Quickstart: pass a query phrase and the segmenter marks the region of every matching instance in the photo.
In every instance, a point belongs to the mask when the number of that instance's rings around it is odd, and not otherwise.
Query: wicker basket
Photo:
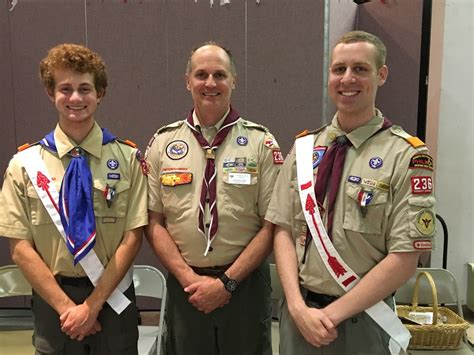
[[[408,317],[409,312],[415,311],[418,312],[433,312],[433,320],[432,324],[416,325],[404,324],[411,334],[411,337],[408,349],[436,349],[441,350],[458,348],[461,340],[465,331],[471,325],[454,312],[447,308],[438,306],[436,286],[432,277],[428,272],[421,272],[416,279],[411,306],[405,306],[401,305],[397,306],[397,312],[400,317]],[[419,283],[422,276],[426,278],[431,286],[433,303],[433,307],[418,307],[418,301]],[[437,320],[441,317],[448,320],[442,324],[437,324]]]

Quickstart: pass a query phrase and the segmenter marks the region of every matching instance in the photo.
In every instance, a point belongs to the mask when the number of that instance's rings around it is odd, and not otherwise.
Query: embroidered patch
[[[179,185],[183,185],[188,184],[192,182],[192,173],[182,173],[176,172],[178,173],[168,173],[162,174],[160,178],[162,186],[171,186],[171,187]]]
[[[415,240],[414,242],[413,240],[413,245],[414,249],[419,250],[431,250],[432,248],[432,241],[430,240]]]
[[[108,173],[107,175],[107,179],[114,180],[120,180],[120,173]]]
[[[273,158],[274,165],[275,164],[283,164],[284,160],[284,158],[280,150],[272,150]]]
[[[246,146],[248,144],[248,140],[247,137],[242,136],[238,136],[236,140],[237,144],[241,146]]]
[[[184,158],[188,152],[188,147],[187,143],[181,140],[176,140],[178,141],[173,141],[169,143],[166,149],[166,153],[169,158],[173,160],[178,160]]]
[[[377,183],[377,188],[381,190],[388,191],[389,191],[390,187],[390,185],[386,183],[379,181]]]
[[[409,164],[409,168],[412,169],[425,169],[431,171],[433,171],[433,160],[431,156],[427,154],[415,154],[411,159]]]
[[[109,159],[107,162],[107,167],[112,170],[116,170],[119,166],[119,162],[115,159]]]
[[[299,239],[299,243],[301,246],[305,246],[306,242],[307,234],[307,225],[305,224],[304,223],[301,227]]]
[[[369,162],[369,166],[373,169],[377,169],[381,167],[383,165],[383,161],[382,158],[378,157],[372,157]]]
[[[313,169],[315,169],[320,163],[327,149],[327,146],[318,146],[313,148]]]
[[[356,184],[360,184],[362,180],[362,178],[358,176],[350,175],[348,177],[348,182],[350,182]]]
[[[428,236],[433,234],[435,229],[435,217],[433,211],[428,209],[423,209],[418,213],[416,223],[416,227],[419,232],[423,235]]]
[[[111,224],[116,223],[116,219],[118,218],[115,217],[102,217],[102,220],[101,220],[103,224]]]
[[[363,177],[361,184],[368,187],[375,188],[377,187],[377,181],[372,179],[364,178]]]
[[[270,132],[266,132],[265,134],[264,141],[265,142],[263,142],[266,147],[272,149],[280,149],[280,148],[277,142],[274,137]]]
[[[433,190],[432,176],[412,176],[411,179],[411,185],[412,193],[415,194],[431,194]]]

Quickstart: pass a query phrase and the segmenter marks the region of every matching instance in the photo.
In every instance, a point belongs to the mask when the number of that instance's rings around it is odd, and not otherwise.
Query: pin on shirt
[[[107,206],[110,208],[112,204],[112,201],[115,196],[115,188],[107,184],[105,188],[103,193],[106,200]]]
[[[365,218],[367,214],[367,206],[371,201],[373,198],[373,193],[369,191],[363,190],[361,190],[358,195],[358,198],[360,210],[363,218]]]

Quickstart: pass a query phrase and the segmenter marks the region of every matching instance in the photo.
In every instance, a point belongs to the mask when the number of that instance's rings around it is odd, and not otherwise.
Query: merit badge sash
[[[41,147],[37,145],[18,153],[18,155],[38,195],[56,227],[65,242],[67,243],[67,237],[60,217],[58,204],[59,202],[59,194],[54,185],[50,176],[42,159],[39,151]],[[118,315],[131,303],[123,293],[131,284],[132,280],[132,268],[130,268],[115,290],[112,292],[107,301]],[[79,262],[82,267],[94,286],[96,285],[104,270],[103,265],[92,248]]]
[[[313,174],[313,155],[314,135],[307,135],[296,140],[295,144],[299,195],[304,215],[313,239],[315,245],[325,266],[331,275],[341,288],[346,292],[356,285],[360,279],[356,273],[348,266],[340,256],[329,238],[326,230],[324,226],[318,209],[314,191]],[[383,300],[364,311],[391,337],[389,344],[389,349],[392,354],[399,354],[401,349],[406,350],[408,346],[410,335],[408,331],[403,325],[391,308]]]

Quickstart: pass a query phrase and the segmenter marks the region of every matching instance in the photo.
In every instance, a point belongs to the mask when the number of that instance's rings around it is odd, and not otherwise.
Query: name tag
[[[248,173],[229,173],[229,183],[231,184],[250,185],[251,181],[251,175]]]

